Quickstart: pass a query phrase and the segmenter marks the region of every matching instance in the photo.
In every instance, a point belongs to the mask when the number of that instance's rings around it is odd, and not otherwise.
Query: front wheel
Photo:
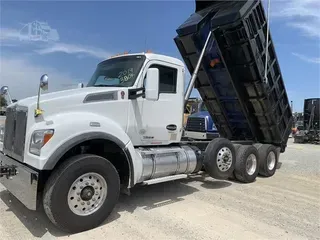
[[[120,182],[117,170],[107,159],[96,155],[84,154],[72,157],[58,167],[52,174],[46,184],[43,197],[43,201],[44,209],[51,222],[62,230],[74,233],[91,229],[100,225],[109,215],[118,201],[120,190]]]

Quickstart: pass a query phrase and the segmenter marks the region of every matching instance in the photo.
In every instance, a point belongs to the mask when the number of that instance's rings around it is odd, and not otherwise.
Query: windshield
[[[145,59],[145,55],[136,55],[132,56],[119,57],[107,60],[100,63],[97,67],[87,86],[88,87],[94,86],[97,87],[106,87],[111,86],[128,87],[133,86],[143,64]]]

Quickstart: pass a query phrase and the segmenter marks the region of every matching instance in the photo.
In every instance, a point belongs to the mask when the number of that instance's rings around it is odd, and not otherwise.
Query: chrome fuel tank
[[[159,178],[172,175],[183,174],[190,174],[200,170],[202,165],[202,161],[200,155],[200,150],[193,146],[188,146],[183,146],[166,147],[148,148],[140,148],[136,150],[140,156],[142,160],[143,164],[143,168],[142,175],[139,181],[140,182],[152,179]]]

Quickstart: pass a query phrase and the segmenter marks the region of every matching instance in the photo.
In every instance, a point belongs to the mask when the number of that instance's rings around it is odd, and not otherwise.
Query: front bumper
[[[0,183],[30,210],[36,210],[37,206],[37,193],[38,185],[39,173],[13,159],[6,156],[0,151],[0,166],[6,166],[15,168],[18,174],[11,176],[6,176],[0,177]]]
[[[206,140],[211,139],[209,140],[216,138],[220,136],[219,133],[202,132],[185,131],[184,133],[184,137],[185,137],[193,139],[197,139]]]

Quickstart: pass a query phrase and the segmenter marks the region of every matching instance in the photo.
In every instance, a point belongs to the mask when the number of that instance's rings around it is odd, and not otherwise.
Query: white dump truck
[[[46,214],[53,224],[67,232],[78,232],[96,227],[106,219],[117,203],[120,192],[129,192],[130,188],[140,184],[147,185],[185,178],[203,171],[214,179],[226,179],[233,177],[243,183],[253,182],[258,174],[269,177],[274,174],[280,153],[285,151],[292,124],[292,114],[271,38],[266,40],[267,21],[260,1],[236,1],[232,4],[228,1],[200,1],[194,14],[177,29],[178,36],[174,40],[188,69],[192,75],[186,93],[184,87],[186,83],[185,74],[186,68],[183,62],[177,58],[151,53],[123,54],[101,62],[84,88],[41,94],[48,86],[48,75],[41,76],[38,96],[22,99],[7,106],[5,125],[0,128],[0,183],[29,209],[36,210],[42,203]],[[211,141],[182,141],[184,107],[194,86],[197,88],[221,136]],[[268,79],[263,78],[264,64],[262,59],[268,59],[267,66]]]

